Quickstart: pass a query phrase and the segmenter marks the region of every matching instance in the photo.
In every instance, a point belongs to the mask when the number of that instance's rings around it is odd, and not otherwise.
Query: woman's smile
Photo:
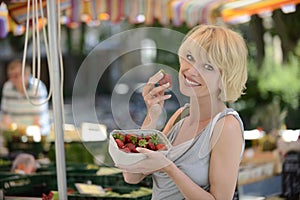
[[[195,87],[200,86],[202,85],[193,79],[185,76],[184,77],[185,82],[184,80],[184,82],[186,86],[191,87]]]

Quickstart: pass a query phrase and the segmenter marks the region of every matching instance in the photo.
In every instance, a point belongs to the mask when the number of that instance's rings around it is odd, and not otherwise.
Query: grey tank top
[[[243,123],[237,112],[230,108],[227,108],[222,112],[215,116],[207,126],[190,142],[185,150],[180,149],[180,153],[174,154],[175,149],[177,146],[171,148],[170,152],[165,156],[174,162],[178,168],[184,172],[188,176],[196,183],[205,190],[208,191],[210,186],[208,178],[209,171],[210,153],[211,146],[210,141],[211,135],[216,122],[223,117],[230,114],[234,116],[239,122],[243,134],[244,130]],[[163,172],[157,172],[152,175],[153,183],[153,187],[152,200],[181,200],[185,198],[183,196],[180,192],[176,185],[171,178],[169,178],[167,174]],[[183,118],[173,126],[173,127],[167,135],[167,136],[171,143],[173,143],[176,137],[185,118]],[[241,157],[243,153],[245,144],[243,135],[243,147]],[[169,154],[173,151],[173,155]]]

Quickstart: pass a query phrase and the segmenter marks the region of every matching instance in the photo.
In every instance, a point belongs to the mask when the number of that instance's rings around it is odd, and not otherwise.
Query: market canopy
[[[288,13],[293,12],[296,10],[296,5],[300,3],[300,0],[237,0],[235,1],[227,1],[229,2],[223,4],[219,9],[222,18],[224,22],[231,23],[236,23],[241,22],[250,18],[251,15],[257,14],[263,16],[266,14],[268,14],[277,9],[281,9],[284,13]]]
[[[71,28],[76,28],[82,23],[86,23],[90,26],[97,26],[104,20],[109,20],[113,23],[118,23],[123,20],[127,20],[130,24],[136,24],[143,23],[147,25],[151,25],[156,21],[165,26],[180,26],[185,23],[188,27],[192,27],[198,24],[213,24],[220,20],[226,23],[241,23],[245,21],[245,18],[249,19],[251,15],[271,12],[276,9],[284,9],[288,8],[290,10],[298,4],[300,0],[60,0],[61,22]],[[0,38],[5,37],[10,30],[15,35],[23,34],[27,10],[27,0],[2,0],[0,11]],[[46,0],[42,0],[44,8],[46,4]]]

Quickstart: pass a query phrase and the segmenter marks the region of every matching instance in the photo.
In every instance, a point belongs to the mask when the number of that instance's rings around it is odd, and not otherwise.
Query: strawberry
[[[139,139],[138,146],[140,147],[144,147],[145,148],[148,142],[147,143],[146,139],[141,139],[140,141]]]
[[[160,150],[166,150],[167,149],[165,145],[161,143],[160,143],[156,145],[156,149],[159,151]]]
[[[123,146],[129,148],[130,152],[134,153],[138,153],[137,149],[136,151],[136,146],[132,143],[127,143]]]
[[[113,136],[113,138],[118,139],[119,139],[123,142],[125,142],[125,135],[119,132],[118,133],[114,133]]]
[[[135,134],[129,133],[131,134],[126,134],[125,137],[125,143],[131,143],[136,144],[138,140],[137,135]]]
[[[149,141],[155,145],[158,144],[159,140],[158,134],[153,134],[149,136],[151,137],[150,138]]]
[[[151,135],[146,135],[145,137],[146,141],[149,141],[151,139]]]
[[[131,152],[129,148],[124,146],[122,147],[124,148],[119,149],[122,151],[126,153],[130,153]]]
[[[155,143],[154,145],[149,139],[147,146],[148,149],[155,151],[156,149]]]
[[[137,137],[137,141],[139,142],[141,140],[145,138],[144,134],[139,135]]]
[[[121,148],[124,146],[124,142],[119,139],[115,139],[115,143],[116,142],[118,147]]]
[[[162,71],[164,75],[164,76],[158,83],[159,85],[163,85],[169,82],[171,87],[172,83],[172,79],[171,76],[163,71]]]

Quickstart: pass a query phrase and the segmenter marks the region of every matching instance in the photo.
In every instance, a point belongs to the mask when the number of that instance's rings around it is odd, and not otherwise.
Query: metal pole
[[[56,1],[51,0],[47,0],[47,5],[48,27],[49,45],[50,65],[50,84],[52,84],[53,91],[52,95],[53,113],[54,126],[55,136],[55,146],[56,158],[57,180],[59,199],[67,200],[66,172],[65,161],[64,140],[63,123],[62,101],[60,87],[60,71],[58,53],[58,49],[57,44],[58,46],[57,35],[57,22],[56,5]]]

